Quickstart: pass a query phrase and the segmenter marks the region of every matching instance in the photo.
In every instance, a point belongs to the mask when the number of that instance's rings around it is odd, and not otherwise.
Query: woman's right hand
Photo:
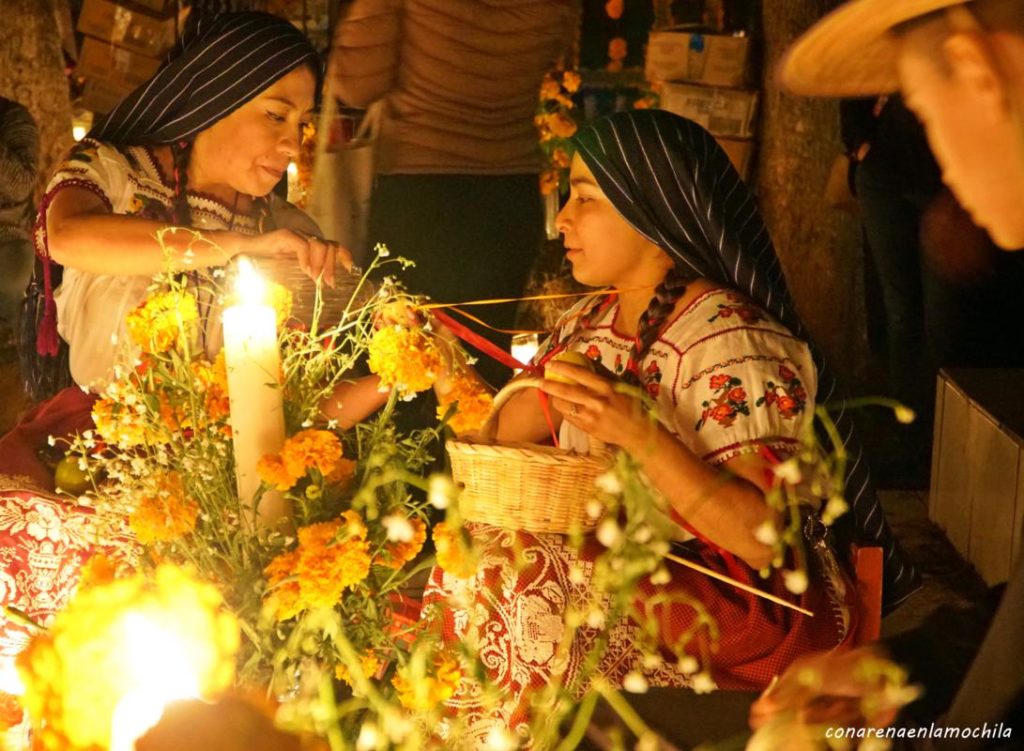
[[[239,245],[238,252],[256,257],[269,258],[293,258],[297,260],[301,269],[314,280],[321,279],[330,286],[335,286],[335,263],[340,259],[345,268],[351,268],[351,256],[346,250],[337,245],[311,235],[287,229],[278,229],[262,234],[245,238]]]

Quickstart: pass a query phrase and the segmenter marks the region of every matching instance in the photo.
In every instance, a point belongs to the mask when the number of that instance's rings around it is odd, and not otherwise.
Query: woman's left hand
[[[303,271],[315,280],[322,278],[328,286],[335,287],[335,267],[339,263],[349,272],[353,266],[353,260],[350,252],[339,244],[325,240],[315,235],[293,230],[306,239],[306,248],[298,252],[298,262]]]
[[[567,421],[599,440],[628,449],[641,445],[650,435],[655,425],[646,411],[640,398],[623,390],[618,390],[613,382],[582,367],[560,362],[551,362],[546,365],[546,371],[573,380],[572,384],[558,382],[547,378],[543,380],[540,389],[552,397],[552,406],[560,412]]]

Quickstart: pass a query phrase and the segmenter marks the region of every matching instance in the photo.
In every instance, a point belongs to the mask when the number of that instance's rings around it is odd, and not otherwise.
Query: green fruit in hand
[[[55,469],[55,485],[57,489],[72,495],[81,495],[92,488],[91,476],[79,467],[79,457],[67,456],[60,460]]]
[[[579,352],[567,350],[556,355],[552,358],[551,362],[560,362],[584,368],[594,373],[594,366],[592,361],[583,354]],[[545,378],[552,381],[565,384],[574,385],[577,381],[568,376],[546,370],[545,373]]]

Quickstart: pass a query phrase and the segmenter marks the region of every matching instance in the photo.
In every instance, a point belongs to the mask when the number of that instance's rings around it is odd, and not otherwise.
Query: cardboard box
[[[134,88],[129,86],[117,86],[109,84],[106,80],[93,78],[86,81],[82,93],[81,106],[97,114],[107,114]]]
[[[84,37],[78,65],[78,72],[88,78],[103,81],[109,90],[120,90],[126,93],[147,80],[158,70],[161,64],[160,60],[144,56],[90,37]]]
[[[681,83],[664,83],[660,95],[662,108],[697,122],[715,136],[742,139],[753,138],[759,93],[751,91],[708,87]]]
[[[956,549],[975,567],[986,583],[993,585],[1007,580],[1024,550],[1024,401],[1014,397],[1024,388],[1024,370],[1004,369],[958,369],[942,369],[938,377],[929,504],[929,517],[942,528]]]
[[[755,146],[755,141],[746,139],[715,138],[718,143],[726,153],[739,174],[745,180],[749,177]]]
[[[150,57],[160,57],[172,47],[176,40],[176,24],[174,14],[154,15],[137,8],[104,0],[85,0],[78,21],[77,30],[85,34]]]
[[[676,30],[650,32],[646,55],[645,73],[648,80],[665,82],[680,81],[699,83],[710,86],[741,87],[748,85],[750,76],[751,38],[727,35]]]

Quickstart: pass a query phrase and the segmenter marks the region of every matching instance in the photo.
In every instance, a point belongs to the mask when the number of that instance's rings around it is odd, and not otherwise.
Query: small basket
[[[590,437],[590,455],[581,455],[569,450],[528,443],[492,443],[499,410],[515,392],[527,388],[536,388],[541,382],[536,378],[523,378],[510,383],[496,395],[491,414],[482,429],[480,441],[452,440],[447,443],[454,481],[462,488],[460,500],[465,520],[533,532],[566,533],[575,528],[589,531],[599,521],[587,514],[586,505],[594,497],[595,479],[609,467],[611,456],[602,442]]]

